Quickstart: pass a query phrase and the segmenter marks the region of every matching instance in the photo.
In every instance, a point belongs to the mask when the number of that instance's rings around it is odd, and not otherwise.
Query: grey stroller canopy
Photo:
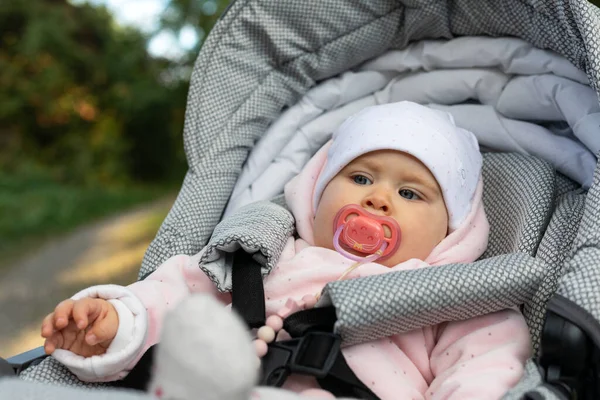
[[[252,254],[266,276],[276,264],[286,239],[294,234],[294,222],[280,195],[286,182],[294,176],[347,116],[371,104],[410,100],[451,112],[457,123],[475,133],[484,152],[484,201],[491,227],[489,248],[479,261],[471,264],[456,264],[332,283],[324,289],[321,304],[336,307],[335,331],[346,344],[354,344],[450,320],[459,320],[519,305],[528,322],[535,353],[527,365],[525,378],[504,398],[595,398],[600,395],[600,351],[600,174],[596,166],[600,142],[600,9],[583,0],[458,0],[452,1],[388,0],[296,2],[277,0],[233,0],[204,43],[192,74],[184,132],[189,169],[175,203],[145,255],[140,274],[141,279],[174,254],[195,254],[208,245],[200,263],[221,291],[230,291],[233,266],[226,255],[241,249]],[[101,398],[101,392],[85,392],[61,386],[105,386],[80,382],[52,358],[31,360],[19,356],[10,361],[20,377],[0,380],[0,393],[10,393],[10,398]],[[110,399],[133,398],[130,394],[113,389]],[[32,381],[57,384],[43,388]]]

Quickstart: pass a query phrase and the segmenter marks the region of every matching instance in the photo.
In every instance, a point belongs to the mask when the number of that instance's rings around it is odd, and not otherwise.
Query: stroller
[[[280,195],[284,185],[330,137],[332,130],[349,115],[372,104],[409,100],[451,112],[457,123],[475,133],[484,152],[484,201],[491,227],[489,247],[475,264],[456,264],[331,283],[324,289],[320,305],[335,311],[326,325],[346,344],[354,344],[450,320],[460,320],[520,305],[531,332],[534,354],[520,383],[505,395],[505,399],[596,399],[600,397],[600,174],[596,165],[600,142],[600,9],[583,0],[465,0],[443,1],[409,0],[373,0],[304,2],[234,0],[206,39],[192,75],[184,133],[189,169],[176,202],[147,251],[140,272],[141,279],[174,254],[195,254],[207,245],[202,259],[220,290],[232,290],[232,271],[239,269],[234,259],[256,264],[263,276],[275,265],[287,238],[294,234],[293,222]],[[0,379],[0,399],[32,398],[93,399],[99,392],[81,390],[104,385],[82,383],[38,348],[0,363],[0,374],[19,376]],[[151,398],[114,389],[110,399]],[[77,388],[46,387],[22,381],[38,381]],[[253,258],[227,256],[241,253],[253,253]],[[311,369],[327,374],[326,365]]]

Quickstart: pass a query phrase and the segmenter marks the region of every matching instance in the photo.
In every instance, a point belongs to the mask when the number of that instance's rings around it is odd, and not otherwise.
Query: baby
[[[343,123],[333,137],[285,187],[286,201],[295,218],[299,239],[290,238],[276,267],[263,281],[267,316],[277,315],[291,299],[300,304],[315,303],[310,299],[331,281],[450,263],[474,262],[483,252],[487,244],[489,228],[482,204],[481,156],[474,134],[455,126],[452,116],[411,102],[402,102],[366,108]],[[525,318],[516,310],[508,309],[464,321],[448,322],[345,348],[343,354],[350,368],[380,399],[498,399],[521,378],[524,364],[532,351]],[[179,255],[167,260],[150,276],[127,287],[108,285],[91,287],[60,303],[42,324],[42,336],[46,338],[45,349],[84,381],[109,381],[123,378],[149,347],[157,343],[166,312],[191,293],[207,293],[215,296],[225,305],[231,302],[230,293],[220,293],[199,265],[202,252],[194,256]],[[317,387],[314,378],[292,377],[284,387],[299,393],[312,391]]]

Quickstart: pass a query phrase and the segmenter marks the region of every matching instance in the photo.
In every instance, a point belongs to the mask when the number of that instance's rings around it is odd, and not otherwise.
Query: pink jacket
[[[531,351],[528,329],[522,314],[511,309],[463,321],[444,323],[345,348],[342,353],[358,378],[383,400],[402,399],[498,399],[521,378],[523,366]],[[194,256],[176,256],[166,261],[149,277],[126,288],[114,285],[95,286],[76,294],[74,299],[89,296],[109,299],[118,311],[120,323],[116,337],[104,355],[84,358],[64,350],[57,350],[53,355],[81,379],[88,381],[108,381],[124,377],[148,348],[158,342],[165,312],[191,293],[212,293],[226,304],[230,304],[230,294],[221,294],[198,266],[202,252]],[[290,297],[298,301],[305,295],[319,293],[327,283],[338,279],[353,262],[334,251],[312,246],[312,229],[311,190],[324,163],[327,145],[309,163],[303,171],[286,186],[286,199],[296,219],[300,240],[289,239],[278,264],[264,282],[267,315],[277,312]],[[486,248],[489,229],[481,201],[482,186],[480,182],[471,212],[462,226],[445,238],[425,261],[413,259],[390,268],[374,263],[364,264],[350,274],[349,279],[364,276],[450,263],[471,262],[477,259]],[[314,380],[300,377],[289,381],[286,387],[297,392],[316,386]]]

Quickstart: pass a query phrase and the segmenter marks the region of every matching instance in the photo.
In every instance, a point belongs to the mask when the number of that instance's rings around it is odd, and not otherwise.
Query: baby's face
[[[382,150],[369,153],[355,159],[336,175],[327,185],[319,202],[314,221],[315,246],[333,249],[333,222],[338,210],[349,204],[358,204],[370,213],[392,217],[399,223],[401,230],[401,242],[399,248],[392,256],[380,263],[390,267],[413,258],[424,260],[431,252],[447,235],[448,217],[441,190],[436,180],[427,167],[411,155],[393,150]]]

